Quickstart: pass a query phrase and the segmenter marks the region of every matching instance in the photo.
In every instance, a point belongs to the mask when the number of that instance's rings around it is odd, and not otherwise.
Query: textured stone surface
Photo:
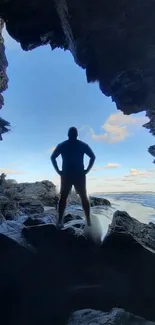
[[[99,205],[107,206],[107,207],[111,206],[111,204],[109,200],[102,198],[101,198],[90,196],[90,204],[92,207],[95,206],[101,206]]]
[[[59,47],[70,50],[78,64],[86,70],[88,82],[95,81],[99,81],[100,88],[104,94],[111,96],[116,103],[118,108],[126,113],[137,112],[142,110],[154,108],[155,100],[154,88],[155,84],[154,75],[154,60],[155,44],[154,29],[155,25],[153,12],[155,8],[155,1],[141,2],[140,0],[134,1],[130,1],[126,0],[115,3],[111,0],[109,2],[98,0],[95,2],[86,0],[82,1],[61,0],[57,1],[46,0],[43,6],[42,0],[30,0],[22,2],[15,0],[1,1],[0,13],[7,23],[7,29],[11,36],[21,43],[22,47],[27,50],[43,44],[51,43],[52,48]],[[40,19],[41,16],[45,18]]]
[[[140,244],[142,235],[140,229],[146,226],[137,224],[131,219],[123,233],[115,227],[105,238],[101,246],[97,246],[82,235],[75,236],[75,232],[68,228],[58,232],[54,225],[56,221],[55,216],[51,217],[51,224],[24,227],[27,218],[22,217],[16,221],[8,221],[0,225],[0,259],[1,263],[0,274],[1,281],[0,286],[1,317],[5,319],[5,324],[28,325],[51,325],[66,325],[69,321],[69,325],[77,325],[80,320],[78,316],[82,312],[82,324],[96,324],[123,325],[134,324],[153,325],[148,322],[134,315],[140,316],[155,323],[155,280],[154,276],[155,264],[155,255]],[[94,310],[75,313],[68,321],[73,311],[90,308]],[[123,224],[127,215],[118,211]],[[37,221],[46,222],[43,214]]]
[[[150,154],[154,156],[155,158],[155,145],[151,145],[153,146],[150,146],[148,150]],[[155,163],[155,159],[153,162]]]
[[[3,20],[0,17],[0,110],[4,104],[4,99],[2,95],[2,94],[6,89],[8,85],[8,78],[6,73],[6,69],[8,64],[5,54],[5,50],[4,41],[2,35],[2,31],[4,24]],[[10,126],[9,122],[5,121],[4,119],[0,118],[0,142],[2,139],[2,134],[8,132],[8,130]]]
[[[155,225],[154,223],[144,224],[133,218],[126,212],[122,211],[116,211],[113,216],[113,218],[112,222],[109,227],[108,234],[115,232],[125,234],[131,234],[135,240],[145,247],[152,249],[155,251]]]
[[[135,113],[146,110],[151,120],[147,126],[154,135],[155,122],[153,116],[155,109],[155,36],[154,32],[155,28],[155,22],[154,18],[155,4],[154,0],[145,1],[137,0],[126,0],[114,2],[113,0],[108,1],[96,0],[98,1],[80,0],[45,0],[44,3],[40,0],[29,0],[25,1],[13,0],[1,0],[0,7],[0,14],[5,20],[7,29],[10,35],[19,42],[24,50],[29,50],[41,45],[50,44],[53,50],[58,47],[66,50],[70,50],[74,57],[76,63],[84,69],[85,69],[88,82],[93,82],[98,81],[100,89],[105,95],[110,96],[116,104],[118,109],[122,110],[126,114]],[[148,151],[153,155],[155,155],[154,149],[151,147]]]
[[[6,221],[6,220],[2,213],[0,211],[0,224],[1,224]]]
[[[89,200],[91,208],[92,207],[97,206],[101,206],[101,205],[105,207],[111,206],[111,205],[110,201],[101,197],[91,196],[89,196]],[[76,192],[76,191],[73,190],[70,194],[67,201],[68,201],[68,204],[75,205],[81,205],[81,201],[79,196]]]
[[[0,186],[0,213],[8,220],[13,220],[17,219],[21,215],[27,215],[40,214],[44,212],[44,206],[47,205],[55,208],[57,201],[56,188],[53,183],[49,181],[45,181],[32,183],[17,183],[12,181],[10,182],[2,178],[2,183]]]
[[[39,214],[44,212],[44,207],[40,200],[32,199],[28,198],[27,200],[26,198],[19,201],[19,207],[20,211],[23,211],[23,213],[28,215],[35,214]]]
[[[13,200],[10,199],[6,196],[1,195],[0,198],[0,213],[7,219],[11,219],[15,217],[17,214],[18,216],[18,211],[17,202]]]
[[[144,125],[144,128],[145,126],[154,137],[155,135],[155,109],[154,106],[151,110],[150,108],[146,113],[146,117],[147,115],[150,120],[149,122]],[[151,145],[153,146],[150,146],[148,150],[150,154],[154,156],[155,158],[155,145]],[[155,159],[153,162],[155,163]]]
[[[68,324],[69,325],[118,325],[122,324],[123,325],[155,325],[155,323],[154,322],[150,322],[146,320],[129,313],[125,312],[126,311],[119,309],[115,308],[110,312],[104,313],[104,312],[93,310],[83,310],[75,312],[70,318]]]
[[[2,31],[4,24],[3,20],[0,17],[0,93],[1,93],[7,89],[8,82],[8,78],[6,74],[6,69],[8,65],[8,63],[5,55],[5,51],[4,40],[2,36]],[[1,109],[4,103],[3,97],[4,96],[0,95],[0,109]]]
[[[44,181],[32,183],[10,183],[6,180],[5,187],[5,191],[6,195],[14,198],[15,200],[20,201],[25,199],[29,199],[32,200],[32,199],[41,201],[43,205],[50,206],[54,206],[57,200],[56,186],[51,182],[49,181]]]

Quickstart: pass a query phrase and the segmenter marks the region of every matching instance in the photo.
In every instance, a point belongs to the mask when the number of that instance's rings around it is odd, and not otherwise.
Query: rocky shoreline
[[[12,180],[4,180],[2,185],[0,187],[0,222],[2,222],[6,219],[7,220],[13,220],[17,219],[20,215],[30,215],[39,214],[44,212],[44,206],[52,207],[56,209],[58,204],[59,196],[56,190],[56,186],[51,182],[47,180],[39,182],[31,183],[17,183]],[[90,206],[99,206],[104,205],[102,206],[108,207],[112,204],[107,199],[99,198],[90,195]],[[78,195],[74,192],[72,192],[68,199],[68,205],[80,205],[80,199]]]
[[[70,214],[65,217],[65,228],[59,232],[55,226],[57,217],[55,208],[51,206],[51,210],[36,211],[27,207],[25,212],[20,210],[21,205],[17,204],[19,214],[15,218],[1,219],[0,230],[0,259],[1,263],[0,274],[2,280],[0,284],[1,318],[5,320],[5,324],[27,325],[36,324],[54,325],[107,324],[113,325],[122,324],[140,324],[151,325],[155,324],[155,280],[154,276],[155,264],[155,227],[153,223],[146,225],[132,218],[125,212],[116,211],[107,233],[101,245],[97,245],[84,231],[85,225],[82,217]],[[38,200],[38,196],[42,193],[41,188],[47,188],[47,184],[40,182],[36,186],[40,189],[37,193],[33,191],[33,200]],[[20,187],[20,199],[23,194],[22,185],[10,184],[15,188]],[[6,193],[3,186],[0,196],[1,203]],[[3,206],[3,215],[5,211]],[[53,192],[55,194],[53,184]]]

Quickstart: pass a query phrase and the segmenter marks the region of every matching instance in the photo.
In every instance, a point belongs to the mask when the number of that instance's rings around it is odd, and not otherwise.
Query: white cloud
[[[130,174],[117,176],[117,174],[113,175],[103,175],[97,176],[93,183],[88,181],[88,188],[89,192],[117,192],[124,191],[122,192],[137,191],[154,191],[155,193],[155,185],[154,187],[155,179],[155,169],[147,170],[146,170],[131,168],[129,172],[129,173]]]
[[[103,167],[107,169],[119,168],[120,166],[120,164],[116,163],[109,163]]]
[[[128,137],[133,134],[133,130],[134,131],[140,126],[141,126],[148,121],[148,118],[144,116],[138,117],[125,115],[121,112],[118,112],[114,114],[111,114],[104,124],[100,127],[103,131],[104,132],[100,134],[96,134],[92,128],[90,128],[91,135],[94,140],[96,141],[109,143],[110,144],[119,142],[124,140]]]
[[[155,171],[154,169],[150,170],[140,170],[133,168],[131,168],[129,172],[129,174],[124,176],[124,180],[126,180],[131,179],[131,180],[135,178],[151,178],[155,177]]]
[[[101,166],[97,166],[92,169],[92,171],[99,171],[105,169],[112,169],[119,168],[121,165],[117,163],[107,163],[107,165]]]

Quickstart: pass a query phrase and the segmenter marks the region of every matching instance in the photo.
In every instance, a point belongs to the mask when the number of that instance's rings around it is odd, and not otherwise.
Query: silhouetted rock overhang
[[[155,0],[144,1],[138,0],[116,0],[118,1],[92,0],[29,0],[25,1],[19,0],[1,0],[0,9],[0,15],[6,23],[7,30],[12,37],[19,42],[24,50],[29,50],[41,45],[50,44],[52,49],[59,48],[71,51],[77,64],[86,70],[86,74],[88,82],[98,82],[101,90],[106,96],[111,96],[112,100],[116,103],[117,108],[127,114],[135,113],[146,110],[151,112],[151,133],[155,128],[155,32],[155,21],[154,17],[155,7]]]

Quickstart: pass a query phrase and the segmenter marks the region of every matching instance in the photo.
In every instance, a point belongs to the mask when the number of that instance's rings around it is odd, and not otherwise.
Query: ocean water
[[[155,193],[149,192],[124,192],[119,193],[100,193],[100,195],[95,196],[107,198],[111,203],[111,208],[106,210],[101,208],[99,213],[97,215],[99,218],[104,232],[106,232],[109,224],[112,219],[113,214],[116,210],[125,211],[130,215],[130,216],[135,218],[141,222],[146,223],[152,222],[155,223]],[[109,220],[104,220],[107,219]]]
[[[114,192],[116,193],[102,193],[101,196],[104,197],[111,199],[110,198],[121,201],[127,201],[133,203],[137,203],[145,207],[150,207],[155,208],[155,192],[122,192],[118,193]]]
[[[95,194],[95,196],[100,197],[107,198],[111,203],[111,207],[103,207],[105,206],[95,207],[91,208],[91,215],[92,223],[96,221],[96,216],[100,223],[103,233],[103,237],[107,233],[108,227],[112,220],[114,212],[118,210],[122,211],[126,211],[130,216],[135,218],[141,222],[146,223],[152,222],[155,223],[155,193],[149,192],[132,192],[134,193],[128,192],[122,192],[118,193],[105,193]],[[68,212],[71,212],[76,209],[77,213],[82,213],[82,209],[79,205],[78,207],[73,206],[68,208]]]

